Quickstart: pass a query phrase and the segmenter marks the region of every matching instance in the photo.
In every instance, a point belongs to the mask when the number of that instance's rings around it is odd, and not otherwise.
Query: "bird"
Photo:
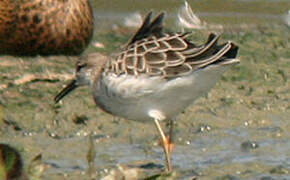
[[[83,86],[89,86],[92,91],[93,98],[98,107],[110,114],[132,120],[143,122],[154,122],[160,135],[163,149],[165,156],[166,172],[172,171],[171,155],[174,147],[173,137],[174,121],[175,117],[182,112],[189,106],[199,97],[207,93],[215,84],[224,72],[241,61],[237,57],[239,47],[230,41],[218,45],[219,34],[210,33],[208,39],[205,43],[200,45],[193,42],[189,38],[191,32],[175,33],[166,33],[163,29],[163,25],[165,14],[164,12],[159,13],[154,19],[150,11],[145,18],[141,26],[129,41],[119,52],[106,56],[98,53],[94,53],[81,57],[76,64],[76,69],[75,78],[55,96],[54,100],[56,104],[64,97],[78,87]],[[162,122],[168,122],[170,130],[168,135],[165,134],[160,124]]]
[[[0,0],[0,55],[27,56],[34,56],[41,55],[45,56],[52,55],[61,55],[76,56],[81,54],[89,44],[91,39],[92,39],[94,27],[94,20],[91,6],[89,0],[23,0],[19,1],[9,0]]]

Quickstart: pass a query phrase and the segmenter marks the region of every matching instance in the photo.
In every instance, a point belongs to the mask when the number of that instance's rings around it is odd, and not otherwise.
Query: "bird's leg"
[[[159,120],[155,118],[154,117],[154,121],[157,128],[161,137],[162,141],[162,145],[166,158],[166,171],[170,172],[172,170],[171,165],[171,150],[172,152],[171,147],[172,147],[170,141],[171,141],[170,138],[166,137],[166,136],[163,131],[159,123]]]
[[[171,158],[172,151],[173,153],[174,145],[174,122],[171,118],[169,121],[169,136],[167,146],[169,147],[167,147],[168,149],[169,155]]]
[[[148,111],[148,115],[153,118],[156,126],[158,130],[161,137],[162,142],[162,146],[166,157],[166,170],[167,172],[171,172],[172,168],[171,163],[171,155],[173,148],[172,140],[173,128],[173,124],[170,124],[170,137],[168,138],[164,133],[164,132],[161,127],[159,123],[159,121],[162,121],[166,119],[166,116],[160,111],[155,109]],[[171,123],[173,123],[171,119],[170,122]]]

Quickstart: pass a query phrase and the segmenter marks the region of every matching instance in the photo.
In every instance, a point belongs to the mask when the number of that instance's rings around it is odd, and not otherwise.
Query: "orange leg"
[[[172,120],[170,120],[169,124],[170,128],[168,140],[168,148],[170,155],[170,157],[173,151],[175,146],[173,137],[174,135],[174,121]]]
[[[173,122],[170,122],[170,136],[168,137],[165,135],[160,125],[158,120],[156,119],[154,119],[155,124],[158,130],[161,137],[162,142],[162,146],[166,157],[166,171],[170,172],[172,170],[171,161],[171,156],[174,146],[172,139],[173,129]]]

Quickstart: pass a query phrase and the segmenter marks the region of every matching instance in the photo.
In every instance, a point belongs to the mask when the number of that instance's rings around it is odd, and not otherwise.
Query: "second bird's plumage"
[[[25,56],[44,55],[57,55],[61,54],[68,55],[79,55],[88,46],[93,34],[93,16],[91,6],[88,0],[0,0],[0,54]]]

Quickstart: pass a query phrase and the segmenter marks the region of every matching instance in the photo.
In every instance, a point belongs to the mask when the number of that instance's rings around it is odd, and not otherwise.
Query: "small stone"
[[[251,149],[255,149],[259,147],[258,143],[254,141],[246,141],[242,143],[241,146],[242,150],[247,151]]]

